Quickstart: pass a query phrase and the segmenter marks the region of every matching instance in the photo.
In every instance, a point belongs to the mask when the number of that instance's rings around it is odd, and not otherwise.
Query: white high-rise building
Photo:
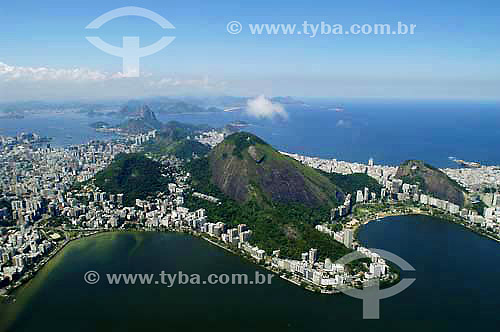
[[[487,218],[493,218],[495,215],[495,208],[486,208],[484,211],[484,217]]]
[[[493,206],[500,206],[500,194],[494,194],[493,201]]]
[[[356,199],[356,203],[360,203],[364,202],[364,199],[363,192],[360,190],[357,191]]]
[[[310,264],[314,264],[316,262],[317,258],[317,249],[311,248],[309,251],[309,262]]]
[[[349,228],[345,229],[344,230],[343,244],[348,248],[350,248],[352,247],[353,233],[352,229],[347,229]]]
[[[229,241],[232,242],[235,238],[239,239],[239,235],[238,230],[237,228],[232,228],[227,231],[228,238],[229,236]]]
[[[332,270],[333,265],[331,260],[328,258],[326,258],[325,263],[324,265],[326,270]]]

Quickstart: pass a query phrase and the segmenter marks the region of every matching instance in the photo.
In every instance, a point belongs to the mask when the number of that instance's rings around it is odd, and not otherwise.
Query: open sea
[[[212,113],[172,115],[157,115],[161,121],[175,120],[188,123],[203,124],[220,127],[237,120],[247,121],[250,125],[245,130],[256,134],[278,149],[288,152],[318,157],[366,163],[369,158],[374,158],[376,164],[397,165],[408,159],[421,159],[437,167],[457,167],[448,157],[480,162],[487,165],[500,165],[500,150],[496,146],[500,140],[500,104],[492,102],[452,101],[344,100],[319,100],[315,99],[304,105],[285,105],[289,118],[259,119],[249,116],[243,111]],[[119,122],[118,118],[94,117],[74,113],[68,114],[46,115],[42,113],[22,119],[0,119],[0,135],[14,135],[21,131],[33,131],[54,138],[53,145],[65,145],[85,142],[91,139],[106,139],[114,136],[109,134],[97,133],[87,125],[96,121]],[[340,104],[344,107],[344,112],[336,112],[335,108]]]

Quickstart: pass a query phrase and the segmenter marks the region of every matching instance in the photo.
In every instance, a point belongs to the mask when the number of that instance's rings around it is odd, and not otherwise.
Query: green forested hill
[[[193,160],[187,164],[187,169],[192,175],[192,185],[195,190],[221,198],[220,206],[190,196],[187,200],[188,207],[193,208],[205,207],[211,221],[221,221],[229,225],[246,224],[253,230],[251,242],[270,253],[271,250],[280,249],[283,256],[299,259],[301,253],[313,248],[318,248],[321,257],[339,258],[350,251],[341,244],[335,241],[329,236],[314,229],[315,225],[329,220],[330,208],[338,205],[338,201],[344,197],[343,192],[323,174],[281,154],[259,138],[249,133],[237,133],[228,137],[211,152],[208,157]]]
[[[214,148],[209,155],[209,161],[212,181],[220,190],[233,199],[240,202],[245,202],[253,200],[260,204],[289,203],[296,203],[311,207],[325,206],[330,207],[335,207],[343,197],[343,192],[322,173],[280,153],[256,136],[245,132],[241,132],[229,136],[221,143]]]
[[[185,139],[168,143],[168,142],[161,140],[146,143],[144,147],[144,152],[149,153],[156,155],[172,155],[180,159],[185,159],[185,160],[193,158],[193,156],[203,156],[207,154],[210,150],[207,146],[202,144],[197,141]]]
[[[329,220],[330,210],[326,205],[313,208],[297,203],[275,203],[271,205],[260,203],[254,200],[243,202],[238,202],[224,194],[216,185],[211,182],[211,171],[207,157],[194,160],[187,164],[187,169],[192,175],[192,184],[195,190],[221,198],[221,205],[215,204],[189,196],[186,201],[187,207],[194,209],[205,208],[211,222],[222,221],[228,225],[247,224],[253,232],[251,242],[265,250],[270,254],[272,250],[281,249],[281,256],[300,259],[300,254],[312,248],[317,248],[322,259],[328,257],[335,259],[339,258],[351,251],[325,234],[321,233],[314,229],[315,225]]]
[[[455,181],[450,178],[444,173],[438,169],[427,164],[422,161],[414,160],[409,160],[400,165],[396,174],[396,178],[403,180],[405,183],[418,185],[421,190],[426,193],[438,198],[449,201],[460,206],[464,206],[466,197],[466,192],[464,188]]]
[[[375,179],[363,173],[357,173],[345,175],[336,173],[324,173],[324,175],[330,179],[334,183],[339,187],[346,193],[356,194],[357,190],[364,190],[365,187],[369,188],[370,192],[374,192],[378,195],[381,191],[382,187]]]
[[[164,170],[161,164],[150,159],[141,154],[119,154],[115,159],[108,167],[97,174],[94,179],[94,183],[103,191],[116,194],[120,193],[124,193],[124,205],[129,206],[134,205],[137,198],[143,199],[152,194],[159,191],[167,191],[166,187],[171,180],[168,176],[164,176]]]
[[[210,127],[204,126],[199,126],[181,123],[176,121],[172,121],[165,124],[155,139],[148,142],[144,145],[144,152],[159,155],[172,155],[182,159],[189,159],[194,157],[192,156],[204,156],[210,151],[209,147],[191,139],[194,136],[200,131],[211,129]]]

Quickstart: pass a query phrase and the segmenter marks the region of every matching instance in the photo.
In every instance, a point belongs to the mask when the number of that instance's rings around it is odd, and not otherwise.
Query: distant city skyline
[[[0,4],[0,28],[3,33],[0,49],[0,101],[96,99],[137,98],[148,96],[210,95],[257,96],[263,94],[270,96],[286,95],[306,97],[499,100],[500,86],[500,47],[497,41],[499,33],[500,4],[492,1],[447,1],[440,3],[426,0],[416,3],[359,1],[354,4],[328,1],[256,1],[241,3],[226,0],[215,3],[200,0],[168,1],[148,0],[134,3],[112,0],[104,2],[93,0],[80,4],[57,0],[45,0],[42,7],[37,1],[30,0],[17,3]],[[305,35],[268,34],[254,35],[248,31],[249,24],[294,24],[299,26],[306,21],[316,25],[324,22],[349,26],[356,24],[389,24],[393,26],[400,22],[416,25],[415,35],[317,35],[313,38]],[[120,47],[124,36],[139,36],[142,46],[151,45],[163,36],[177,37],[170,45],[158,53],[141,59],[141,78],[125,78],[122,73],[122,59],[102,52],[85,39],[90,35],[98,36],[108,43]],[[139,6],[153,11],[164,17],[176,27],[165,31],[155,23],[141,17],[121,17],[107,23],[98,30],[90,32],[84,28],[103,13],[125,6]],[[232,21],[242,22],[243,30],[240,34],[227,33],[227,24]]]

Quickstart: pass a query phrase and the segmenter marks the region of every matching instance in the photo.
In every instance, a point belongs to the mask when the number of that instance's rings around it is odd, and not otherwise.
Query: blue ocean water
[[[51,146],[63,146],[86,143],[92,140],[105,140],[117,137],[115,134],[96,132],[89,124],[98,121],[104,121],[114,124],[117,120],[113,118],[105,117],[89,117],[85,115],[72,112],[67,112],[59,114],[40,112],[40,114],[29,114],[23,119],[0,119],[0,136],[15,136],[19,133],[24,132],[33,132],[42,136],[51,137],[52,141],[50,142]]]
[[[315,100],[307,100],[307,105],[285,105],[289,118],[259,119],[247,115],[244,111],[213,113],[170,115],[157,115],[161,121],[175,120],[183,122],[221,127],[233,121],[242,120],[252,124],[244,129],[256,134],[278,149],[299,154],[350,161],[365,162],[372,156],[377,164],[397,165],[408,159],[420,159],[438,167],[457,167],[449,160],[450,156],[470,161],[476,161],[489,165],[500,165],[500,149],[495,148],[500,139],[500,104],[492,102],[452,101],[346,100]],[[96,133],[88,124],[101,119],[110,123],[117,122],[117,118],[90,118],[83,115],[73,113],[69,115],[39,115],[22,119],[0,120],[0,135],[13,135],[20,131],[32,131],[54,137],[54,145],[82,143],[90,139],[109,138],[108,134]],[[337,105],[345,107],[343,112],[334,111]]]
[[[309,102],[307,106],[285,106],[289,115],[288,119],[257,119],[250,117],[243,112],[232,113],[164,116],[162,120],[174,120],[201,124],[222,125],[235,120],[242,120],[253,124],[244,130],[255,133],[278,149],[299,154],[350,161],[365,162],[372,156],[378,164],[397,165],[408,159],[420,159],[439,167],[457,167],[449,160],[450,156],[491,165],[500,165],[500,150],[495,147],[500,138],[500,104],[491,102],[392,101],[340,101],[317,100]],[[335,107],[340,104],[344,105],[344,112],[336,112]]]

